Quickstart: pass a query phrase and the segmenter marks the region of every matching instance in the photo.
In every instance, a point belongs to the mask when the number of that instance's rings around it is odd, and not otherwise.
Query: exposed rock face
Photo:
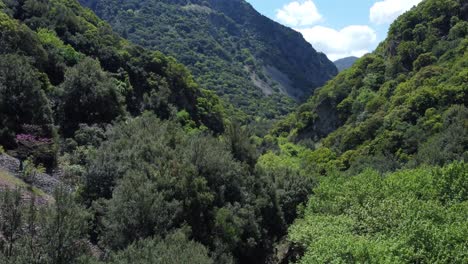
[[[34,181],[32,185],[42,190],[47,194],[52,195],[56,187],[61,183],[57,178],[47,174],[43,173],[38,173],[36,176]],[[15,177],[20,178],[21,173],[20,168],[20,161],[17,159],[5,154],[0,154],[0,169],[10,174]]]
[[[19,175],[20,171],[20,164],[19,160],[12,157],[8,155],[4,154],[0,154],[0,168],[11,174],[16,176]]]
[[[330,98],[325,98],[317,104],[314,110],[315,115],[314,121],[310,126],[303,130],[301,134],[298,135],[298,140],[307,139],[312,139],[317,142],[320,138],[326,137],[329,134],[334,131],[341,126],[344,122],[340,119],[338,111],[336,111],[337,102]]]

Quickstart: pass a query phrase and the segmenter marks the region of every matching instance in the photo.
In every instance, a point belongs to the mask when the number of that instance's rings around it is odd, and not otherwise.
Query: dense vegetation
[[[74,138],[68,139],[69,152],[65,158],[73,164],[75,182],[78,182],[77,198],[94,218],[81,219],[82,226],[73,226],[82,236],[69,239],[83,239],[88,238],[110,256],[106,261],[124,263],[126,258],[143,258],[150,264],[156,253],[148,250],[155,248],[167,249],[167,258],[176,263],[179,258],[188,259],[191,254],[200,255],[201,263],[253,263],[264,262],[272,252],[273,243],[280,237],[286,234],[287,226],[295,219],[295,206],[305,201],[306,195],[302,195],[302,200],[294,195],[297,185],[306,193],[312,186],[298,175],[283,175],[281,171],[255,166],[257,155],[246,133],[240,126],[232,125],[224,136],[216,138],[198,129],[189,133],[177,122],[160,120],[150,113],[146,113],[141,116],[115,125],[106,134],[97,128],[82,126]],[[11,261],[22,255],[21,244],[14,240],[15,253],[3,254]],[[189,245],[185,257],[178,252],[178,240]],[[77,254],[65,261],[53,263],[77,263],[79,257],[87,256],[83,250],[82,255]],[[95,148],[95,143],[101,147]],[[293,185],[289,181],[298,183]]]
[[[297,99],[306,99],[314,89],[322,85],[337,73],[335,67],[324,54],[318,53],[295,31],[280,25],[259,14],[244,0],[219,1],[185,0],[107,0],[103,1],[89,0],[79,1],[94,10],[98,16],[108,21],[116,31],[126,38],[145,47],[165,52],[175,57],[190,68],[198,82],[250,116],[273,118],[290,112],[295,104],[288,96]],[[242,118],[242,113],[236,113]]]
[[[468,171],[468,114],[466,93],[468,88],[468,2],[464,0],[425,0],[419,6],[400,17],[392,26],[388,37],[374,53],[367,55],[314,93],[310,100],[280,122],[268,133],[268,121],[257,122],[255,126],[244,126],[235,121],[239,116],[226,115],[220,99],[212,92],[200,88],[185,67],[159,52],[147,50],[118,37],[106,23],[73,0],[0,0],[0,157],[6,153],[21,160],[23,183],[15,190],[0,190],[0,263],[80,264],[169,263],[467,263]],[[35,179],[28,172],[42,171],[42,164],[51,172],[58,169],[61,184],[47,202],[36,198]],[[230,7],[227,1],[206,1],[215,10]],[[208,11],[201,6],[178,1],[192,12]],[[163,17],[172,15],[161,9]],[[26,196],[23,187],[31,189]]]

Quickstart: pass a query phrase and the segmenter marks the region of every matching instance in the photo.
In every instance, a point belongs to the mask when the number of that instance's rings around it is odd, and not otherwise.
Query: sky
[[[255,9],[264,15],[284,25],[292,28],[303,34],[304,38],[313,45],[315,49],[324,53],[333,61],[344,57],[355,56],[359,57],[374,50],[381,41],[385,39],[390,24],[401,14],[423,0],[247,0]]]

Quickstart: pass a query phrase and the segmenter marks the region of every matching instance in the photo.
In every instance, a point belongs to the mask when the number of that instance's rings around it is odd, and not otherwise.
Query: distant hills
[[[288,113],[295,104],[294,101],[304,99],[311,95],[315,88],[319,87],[338,73],[333,63],[323,54],[318,52],[297,32],[281,25],[260,14],[249,4],[243,0],[218,1],[214,0],[102,0],[79,0],[82,4],[91,8],[96,14],[110,23],[114,29],[126,38],[139,45],[171,55],[189,67],[200,84],[204,87],[214,91],[228,102],[249,115],[271,118]]]
[[[352,56],[350,57],[348,57],[336,60],[334,63],[338,70],[340,72],[349,68],[360,58]]]

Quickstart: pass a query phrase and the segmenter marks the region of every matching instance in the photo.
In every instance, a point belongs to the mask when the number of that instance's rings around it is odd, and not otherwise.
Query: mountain
[[[349,68],[360,58],[352,56],[344,58],[334,61],[334,63],[338,70],[340,72]]]
[[[286,114],[296,104],[290,98],[297,100],[305,99],[317,88],[337,74],[336,67],[321,53],[316,52],[310,44],[298,33],[271,20],[255,11],[252,6],[243,0],[125,0],[79,0],[82,4],[91,8],[99,16],[109,22],[116,31],[133,42],[153,50],[158,50],[175,57],[190,68],[197,80],[202,86],[215,92],[227,101],[251,116],[258,116],[271,118]]]

